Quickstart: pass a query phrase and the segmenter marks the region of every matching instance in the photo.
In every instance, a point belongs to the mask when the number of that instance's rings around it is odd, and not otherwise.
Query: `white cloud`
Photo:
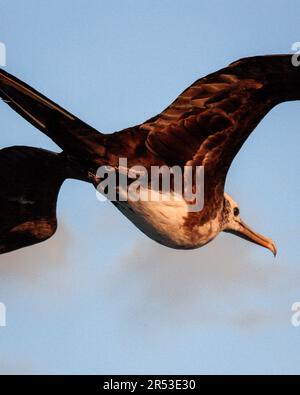
[[[70,232],[64,223],[60,223],[57,232],[49,239],[41,243],[14,251],[6,254],[0,255],[0,282],[12,282],[17,279],[28,280],[31,284],[37,282],[43,277],[45,273],[54,268],[60,270],[66,264],[71,237]]]
[[[181,251],[169,249],[144,239],[136,243],[129,251],[110,266],[102,279],[102,285],[104,292],[116,305],[116,312],[130,321],[155,321],[160,322],[169,321],[186,324],[223,323],[236,326],[243,329],[252,328],[261,325],[289,322],[289,306],[284,306],[278,302],[296,283],[290,269],[286,264],[274,264],[274,257],[266,250],[262,250],[260,254],[265,254],[266,263],[252,254],[257,247],[230,235],[224,235],[205,247],[192,251]]]

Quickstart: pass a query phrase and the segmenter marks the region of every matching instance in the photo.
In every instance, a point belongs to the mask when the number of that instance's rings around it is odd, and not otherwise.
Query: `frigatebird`
[[[25,83],[4,71],[0,70],[0,98],[19,114],[55,142],[63,151],[58,153],[32,147],[16,146],[0,149],[0,252],[4,253],[37,243],[47,239],[55,233],[57,227],[56,208],[58,192],[65,179],[70,178],[88,182],[97,187],[99,180],[96,175],[98,166],[109,166],[118,172],[118,158],[127,158],[128,166],[142,165],[147,169],[154,165],[163,166],[204,166],[204,206],[199,212],[189,212],[184,199],[171,204],[165,201],[149,202],[116,201],[112,203],[150,238],[166,246],[179,249],[190,249],[200,247],[214,239],[221,231],[230,232],[269,249],[276,254],[274,241],[251,230],[241,219],[238,205],[224,190],[225,180],[231,163],[247,138],[264,116],[276,105],[282,102],[300,99],[300,72],[292,63],[292,55],[270,55],[243,58],[218,71],[198,80],[185,90],[164,111],[141,124],[110,134],[103,134],[79,119]]]

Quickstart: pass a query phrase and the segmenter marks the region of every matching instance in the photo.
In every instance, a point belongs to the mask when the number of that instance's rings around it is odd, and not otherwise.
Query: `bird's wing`
[[[15,146],[0,150],[0,253],[8,252],[16,249],[35,244],[47,239],[53,235],[57,227],[56,212],[56,203],[59,190],[65,178],[63,169],[62,156],[45,150],[29,147]]]
[[[47,135],[64,150],[71,154],[91,157],[104,154],[104,150],[103,144],[105,137],[95,129],[85,123],[28,85],[3,70],[0,70],[0,96],[6,103],[34,126]]]
[[[161,113],[142,124],[140,128],[148,131],[146,145],[151,152],[164,160],[170,165],[204,165],[206,174],[210,174],[210,182],[224,182],[229,166],[246,139],[258,123],[277,102],[276,92],[272,90],[272,81],[280,76],[280,68],[277,61],[291,62],[287,55],[277,56],[271,56],[247,58],[233,63],[227,67],[196,81],[188,88],[168,107]],[[285,67],[293,67],[286,64]]]

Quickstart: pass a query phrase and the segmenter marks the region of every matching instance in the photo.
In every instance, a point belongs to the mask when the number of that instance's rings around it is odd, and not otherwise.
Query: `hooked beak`
[[[245,239],[268,249],[273,253],[274,257],[276,256],[277,252],[276,246],[273,240],[253,231],[252,229],[243,222],[239,220],[238,225],[238,227],[234,230],[228,230],[229,232],[234,234]]]

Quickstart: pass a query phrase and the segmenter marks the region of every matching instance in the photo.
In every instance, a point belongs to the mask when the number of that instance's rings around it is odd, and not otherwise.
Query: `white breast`
[[[166,246],[181,249],[185,249],[196,248],[206,243],[214,237],[218,232],[213,231],[217,227],[210,223],[204,226],[199,235],[199,239],[191,237],[191,233],[184,225],[184,221],[188,214],[188,207],[186,201],[179,195],[169,194],[171,195],[165,195],[160,192],[152,191],[146,189],[141,191],[139,195],[142,198],[134,201],[136,199],[129,199],[125,202],[120,201],[115,204],[119,210],[139,228],[143,232],[152,239]],[[151,192],[152,200],[146,199]],[[212,230],[214,234],[212,238]],[[121,191],[118,192],[122,195]]]

